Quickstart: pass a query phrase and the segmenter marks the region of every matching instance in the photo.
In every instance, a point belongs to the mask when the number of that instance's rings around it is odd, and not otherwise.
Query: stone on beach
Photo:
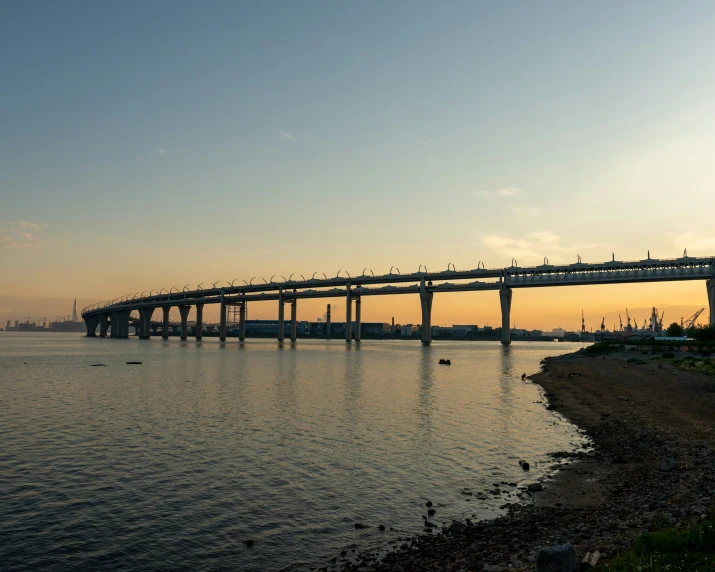
[[[677,463],[675,459],[671,457],[665,457],[660,459],[660,471],[667,472],[672,471],[675,467]]]
[[[536,556],[536,565],[535,572],[576,572],[578,569],[578,564],[576,551],[573,545],[569,544],[557,545],[540,549]]]

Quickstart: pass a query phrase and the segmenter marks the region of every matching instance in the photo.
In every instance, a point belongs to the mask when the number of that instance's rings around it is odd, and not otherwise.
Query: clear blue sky
[[[711,214],[715,205],[715,2],[245,2],[35,2],[7,0],[0,5],[0,189],[1,318],[18,308],[17,297],[48,297],[36,284],[51,276],[56,297],[78,296],[89,302],[151,287],[296,272],[385,271],[391,266],[472,267],[481,259],[490,266],[551,260],[590,260],[643,258],[649,248],[654,256],[715,253]]]

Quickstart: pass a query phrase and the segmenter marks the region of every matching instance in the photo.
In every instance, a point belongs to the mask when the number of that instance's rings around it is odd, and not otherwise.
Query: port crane
[[[600,328],[601,332],[605,332],[606,327],[605,326],[605,317],[602,317],[602,320]]]
[[[694,326],[698,318],[706,308],[702,308],[696,312],[691,316],[684,321],[681,316],[681,326],[683,330],[687,330],[693,326]]]
[[[619,315],[619,331],[623,331],[623,324],[622,319],[620,313]]]
[[[582,321],[581,332],[584,333],[586,332],[584,316],[583,309],[582,312]]]
[[[626,331],[630,332],[634,329],[633,328],[631,324],[631,319],[627,308],[626,307],[627,320],[627,324]]]

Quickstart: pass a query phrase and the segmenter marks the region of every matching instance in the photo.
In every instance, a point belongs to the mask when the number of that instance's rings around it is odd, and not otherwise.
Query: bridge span
[[[281,281],[266,281],[262,284],[252,284],[253,280],[235,286],[236,280],[223,286],[216,282],[210,288],[176,289],[142,292],[91,305],[82,310],[88,337],[96,337],[98,325],[100,337],[128,338],[131,311],[139,311],[138,332],[140,339],[149,339],[151,318],[158,308],[163,312],[163,338],[168,339],[169,312],[172,307],[178,307],[181,318],[181,338],[186,340],[188,331],[187,322],[191,305],[196,307],[196,339],[202,338],[204,304],[220,304],[220,340],[226,340],[227,306],[239,306],[239,340],[245,340],[246,307],[249,302],[270,300],[278,302],[279,342],[284,339],[285,305],[290,305],[291,341],[297,338],[297,302],[302,299],[339,297],[346,299],[346,342],[352,341],[353,303],[357,325],[355,341],[360,342],[361,300],[366,296],[405,294],[419,295],[422,312],[422,344],[431,344],[431,315],[432,301],[435,293],[492,290],[498,291],[502,315],[501,344],[510,344],[511,302],[513,289],[543,287],[693,280],[705,280],[707,289],[711,324],[715,324],[715,257],[689,257],[686,251],[680,259],[646,259],[638,261],[610,261],[602,263],[582,263],[580,257],[576,263],[565,265],[551,265],[546,258],[543,265],[519,268],[515,260],[507,268],[487,269],[480,262],[475,270],[457,270],[451,263],[445,271],[430,272],[422,265],[416,273],[401,274],[398,269],[383,275],[363,274],[353,277],[349,275],[317,278],[315,274],[309,279],[294,280],[293,275]]]

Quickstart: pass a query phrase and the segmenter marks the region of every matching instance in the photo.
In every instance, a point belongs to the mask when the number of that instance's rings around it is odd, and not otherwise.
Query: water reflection
[[[177,561],[187,569],[233,569],[248,572],[294,568],[301,560],[317,568],[346,546],[397,539],[373,528],[356,534],[354,522],[386,523],[408,536],[420,531],[425,498],[438,499],[442,519],[485,516],[504,501],[466,502],[461,490],[489,485],[497,469],[508,482],[525,478],[514,457],[539,460],[549,451],[563,450],[575,436],[566,424],[553,425],[553,415],[537,404],[538,388],[519,379],[522,371],[532,372],[552,345],[536,343],[505,348],[489,342],[440,342],[429,348],[410,342],[366,341],[348,346],[342,341],[302,340],[277,352],[275,340],[252,340],[234,349],[212,337],[196,343],[95,340],[43,333],[37,346],[0,331],[0,391],[4,405],[0,423],[3,446],[0,469],[8,518],[0,520],[0,537],[14,550],[10,561],[0,554],[6,568],[24,571],[92,568],[89,557],[72,549],[87,542],[84,533],[91,529],[93,549],[105,555],[101,568],[111,571],[129,568],[155,570]],[[86,522],[84,529],[53,527],[57,522]],[[436,364],[442,351],[453,357],[451,367]],[[32,499],[22,492],[30,473],[34,488]],[[116,545],[132,546],[131,556],[115,549]],[[131,368],[124,363],[138,358],[145,365]],[[257,540],[251,551],[242,543],[248,537]],[[101,371],[87,364],[108,363]]]
[[[418,404],[417,408],[418,426],[423,429],[428,433],[431,428],[431,424],[433,405],[433,390],[435,369],[434,360],[436,359],[432,350],[431,346],[422,346],[418,374],[419,384]]]

